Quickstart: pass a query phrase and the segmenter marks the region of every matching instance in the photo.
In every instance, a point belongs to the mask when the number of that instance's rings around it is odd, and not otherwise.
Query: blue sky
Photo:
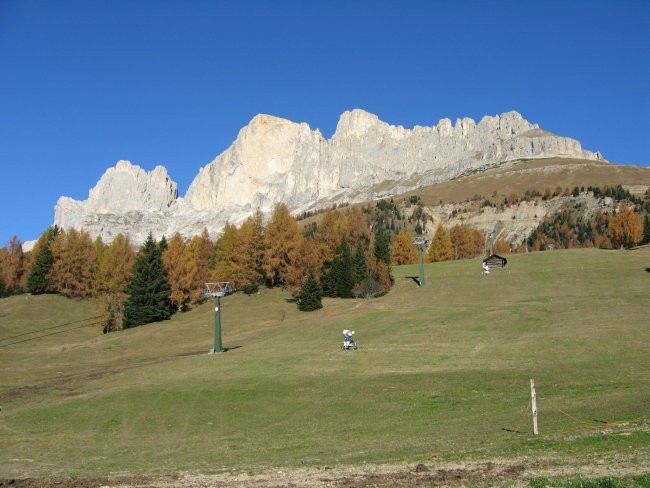
[[[93,0],[76,1],[0,0],[0,91],[1,247],[16,233],[22,241],[34,239],[53,223],[56,200],[63,195],[84,201],[105,170],[124,158],[148,170],[164,164],[183,196],[197,171],[233,143],[239,130],[260,112],[308,124],[330,138],[343,111],[361,107],[394,126],[434,125],[442,118],[482,117],[515,110],[548,131],[578,139],[587,150],[600,151],[610,162],[650,165],[650,1],[456,1],[392,0],[323,1]]]

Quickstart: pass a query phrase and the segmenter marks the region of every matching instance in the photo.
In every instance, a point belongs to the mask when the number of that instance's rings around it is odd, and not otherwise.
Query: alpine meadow
[[[17,295],[1,300],[1,479],[36,479],[43,487],[53,480],[97,479],[104,485],[148,482],[147,486],[265,486],[263,473],[272,473],[273,486],[368,486],[363,480],[376,486],[431,486],[454,483],[488,485],[512,482],[561,486],[557,480],[612,478],[620,486],[647,486],[650,451],[650,369],[648,315],[649,247],[633,250],[571,249],[508,255],[507,267],[482,276],[480,258],[424,264],[426,286],[417,285],[418,265],[394,266],[391,292],[372,299],[323,298],[323,308],[308,313],[297,310],[293,294],[279,288],[263,288],[252,294],[239,293],[221,298],[224,354],[207,354],[213,340],[214,306],[212,300],[157,323],[103,335],[97,318],[104,311],[100,302],[53,295]],[[539,435],[533,434],[529,380],[536,381]],[[355,329],[359,350],[341,351],[341,329]]]

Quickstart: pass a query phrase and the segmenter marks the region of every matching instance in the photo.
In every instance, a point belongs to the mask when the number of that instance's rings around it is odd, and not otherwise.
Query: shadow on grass
[[[419,276],[406,276],[407,279],[412,279],[419,287],[420,285]]]

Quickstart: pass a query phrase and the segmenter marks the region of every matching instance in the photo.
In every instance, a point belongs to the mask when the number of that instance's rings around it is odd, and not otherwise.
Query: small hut
[[[495,254],[493,254],[483,260],[484,265],[487,265],[490,269],[497,268],[505,268],[507,264],[507,259]]]

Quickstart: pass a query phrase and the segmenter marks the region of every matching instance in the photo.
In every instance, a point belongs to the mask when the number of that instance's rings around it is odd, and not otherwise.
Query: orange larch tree
[[[418,263],[418,253],[417,248],[413,242],[413,238],[406,230],[402,229],[398,233],[393,243],[392,254],[391,252],[392,263],[396,265],[413,264]]]
[[[350,208],[346,211],[347,223],[347,236],[349,245],[351,249],[356,249],[361,242],[366,249],[370,246],[371,238],[370,228],[368,216],[358,205]]]
[[[430,246],[428,254],[428,260],[431,262],[436,262],[452,260],[454,256],[451,238],[446,228],[441,224],[439,224]]]
[[[22,293],[26,288],[28,275],[27,270],[28,262],[22,248],[22,242],[15,234],[4,247],[0,251],[0,275],[6,291],[10,294],[15,294]]]
[[[329,209],[320,217],[315,235],[314,240],[319,252],[321,265],[332,261],[336,249],[341,243],[342,236],[348,234],[348,221],[342,212],[335,212]]]
[[[211,281],[220,282],[230,282],[230,286],[237,289],[241,283],[242,278],[241,273],[241,264],[237,258],[239,242],[239,233],[237,227],[233,224],[227,222],[224,227],[221,234],[216,243],[214,255],[215,265],[211,275]]]
[[[71,297],[88,297],[93,293],[95,284],[96,263],[95,254],[95,246],[88,233],[82,230],[71,229],[67,231],[61,231],[52,241],[51,248],[53,259],[53,264],[48,276],[55,291],[60,294]]]
[[[195,287],[197,270],[196,263],[192,258],[187,246],[180,234],[177,231],[168,242],[167,248],[163,251],[162,258],[167,271],[167,280],[171,289],[170,301],[177,310],[186,311],[196,291]]]
[[[629,206],[622,204],[617,215],[609,220],[608,230],[608,234],[611,238],[613,244],[617,247],[630,248],[638,244],[643,238],[644,225],[641,217],[634,212]]]
[[[246,219],[239,228],[239,243],[240,249],[238,256],[242,270],[242,285],[258,285],[263,281],[264,277],[263,266],[266,242],[265,237],[265,231],[263,215],[259,209],[255,213]]]
[[[187,245],[189,253],[196,266],[196,273],[194,276],[194,283],[192,284],[191,303],[196,303],[202,300],[205,283],[209,281],[210,274],[213,266],[214,250],[214,245],[209,236],[207,228],[204,228],[200,236],[194,236]]]
[[[131,273],[135,259],[135,252],[128,236],[119,233],[108,246],[104,245],[102,250],[98,250],[96,241],[97,263],[97,269],[95,281],[95,293],[100,295],[104,309],[109,315],[103,331],[107,332],[120,328],[122,321],[122,309],[126,296],[124,289]]]
[[[288,208],[285,204],[280,203],[276,205],[271,218],[267,226],[264,265],[266,276],[272,286],[277,285],[287,285],[287,280],[294,271],[293,269],[296,265],[296,254],[304,238],[296,221],[290,214]]]

